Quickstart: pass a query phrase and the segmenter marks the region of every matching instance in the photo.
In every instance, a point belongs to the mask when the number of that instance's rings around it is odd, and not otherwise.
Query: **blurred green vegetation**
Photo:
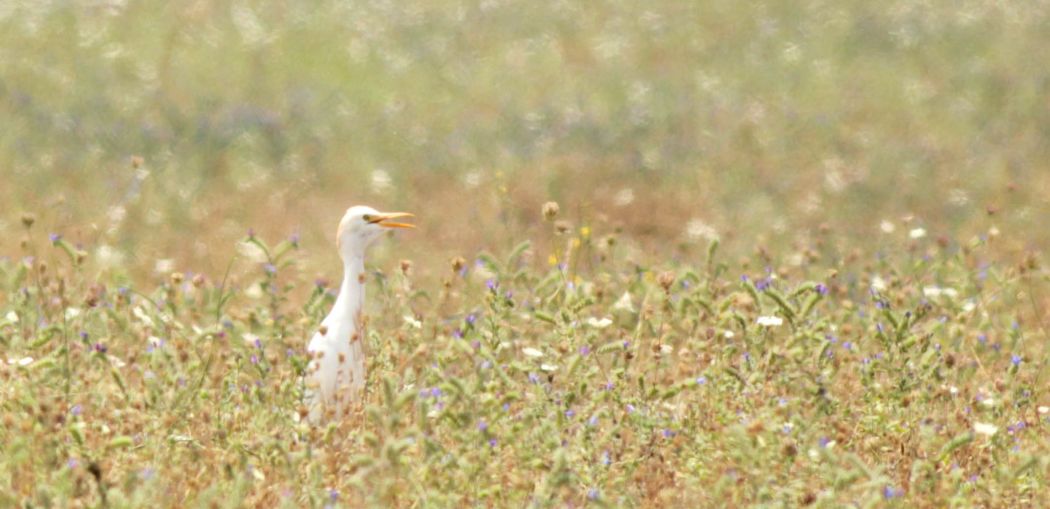
[[[1031,245],[1043,247],[1048,235],[1035,227],[1048,211],[1050,176],[1050,22],[1043,2],[710,2],[636,1],[603,2],[439,1],[422,2],[7,2],[0,9],[0,152],[6,232],[15,227],[22,209],[40,213],[51,229],[68,230],[95,224],[102,233],[65,231],[83,243],[113,243],[146,260],[166,255],[215,269],[214,253],[187,249],[186,235],[227,246],[249,226],[281,233],[299,229],[307,240],[327,239],[341,209],[357,202],[413,210],[458,235],[426,236],[440,252],[512,241],[498,226],[518,217],[510,232],[533,223],[534,207],[548,197],[558,199],[586,221],[608,220],[614,227],[663,240],[679,237],[683,222],[694,217],[744,242],[726,242],[729,251],[751,249],[756,239],[826,224],[852,241],[867,243],[881,220],[913,216],[939,235],[981,231],[986,206],[1002,210],[999,222],[1030,231]],[[140,187],[128,161],[141,156],[150,175]],[[614,197],[626,187],[638,198],[629,206],[616,206]],[[167,239],[156,232],[159,223],[180,233]],[[106,228],[107,211],[122,219]]]

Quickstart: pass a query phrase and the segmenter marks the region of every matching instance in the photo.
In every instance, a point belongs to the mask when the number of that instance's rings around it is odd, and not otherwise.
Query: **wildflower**
[[[536,358],[543,357],[544,353],[540,350],[530,347],[526,347],[521,350],[527,357]]]
[[[574,410],[570,409],[569,409],[564,412],[565,417],[570,419],[574,417],[576,415],[575,414]]]
[[[487,424],[484,420],[480,420],[477,426],[479,431],[484,432],[489,428]]]
[[[491,291],[495,291],[497,290],[499,286],[499,282],[497,280],[493,279],[490,279],[486,280],[486,287]]]
[[[70,413],[74,416],[80,416],[82,412],[82,407],[80,404],[76,404],[71,408]]]
[[[883,490],[883,494],[884,498],[888,500],[902,496],[903,496],[904,492],[902,489],[895,488],[891,486],[887,485]]]
[[[608,450],[604,450],[606,451],[603,451],[601,456],[601,460],[600,460],[603,466],[609,466],[611,463],[611,459]]]
[[[765,327],[780,327],[783,323],[783,318],[776,316],[760,316],[757,320],[757,325]]]
[[[252,356],[251,354],[250,360],[251,364],[258,364],[259,360],[257,355],[253,354]]]
[[[108,348],[103,344],[99,342],[96,342],[93,346],[93,350],[98,353],[105,354],[108,350]]]
[[[1012,354],[1011,357],[1011,364],[1014,366],[1018,366],[1020,365],[1022,361],[1022,357],[1016,354]]]
[[[587,496],[589,500],[598,500],[599,496],[599,491],[595,488],[591,488],[588,492]]]
[[[826,285],[822,283],[818,283],[815,287],[815,289],[820,295],[824,296],[828,295],[829,291],[829,289]]]
[[[588,345],[584,345],[580,347],[579,351],[580,355],[585,356],[589,355],[590,351],[591,351],[589,346]]]
[[[442,391],[441,389],[437,387],[433,387],[430,391],[430,395],[434,398],[438,398],[442,395]]]
[[[978,422],[974,422],[974,430],[976,433],[988,436],[994,436],[998,431],[998,427],[992,424]]]
[[[50,235],[49,233],[49,238],[52,243],[56,243],[60,241],[62,239],[61,235],[55,233],[51,233]]]
[[[696,379],[696,383],[699,385],[704,385],[708,382],[706,376],[701,375]]]
[[[528,379],[530,383],[537,384],[540,380],[538,376],[534,373],[529,372],[531,373],[528,374]]]
[[[477,318],[475,314],[471,313],[472,314],[468,314],[465,320],[468,325],[473,326],[476,322]]]
[[[549,364],[544,364],[540,365],[541,370],[548,372],[552,372],[557,370],[558,369],[557,365]]]
[[[830,446],[831,441],[829,438],[825,437],[821,437],[818,441],[818,445],[822,448],[826,448]]]
[[[673,430],[667,429],[665,428],[662,432],[663,437],[666,438],[672,438],[675,434]]]
[[[627,404],[626,407],[626,409],[628,413],[632,413],[635,412],[635,407],[631,404]]]
[[[597,415],[593,415],[588,419],[587,424],[592,427],[597,425],[599,421],[599,420]]]
[[[604,317],[599,319],[597,318],[591,317],[586,320],[586,324],[591,327],[595,328],[600,329],[607,327],[613,323],[612,318]]]
[[[79,463],[78,459],[74,458],[69,458],[66,463],[67,467],[68,468],[72,470],[78,467]]]
[[[552,221],[558,214],[560,210],[558,203],[552,201],[544,203],[542,207],[542,216],[545,221]]]
[[[489,444],[490,448],[494,448],[496,447],[498,443],[496,438],[490,438],[488,441],[488,446]]]

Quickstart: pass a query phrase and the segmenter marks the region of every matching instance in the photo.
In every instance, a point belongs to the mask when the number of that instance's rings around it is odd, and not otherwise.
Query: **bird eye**
[[[372,222],[373,218],[373,216],[369,214],[366,214],[362,216],[364,221],[369,223]]]

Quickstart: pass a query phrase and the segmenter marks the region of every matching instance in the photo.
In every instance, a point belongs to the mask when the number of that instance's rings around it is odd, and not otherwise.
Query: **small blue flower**
[[[570,419],[573,418],[575,414],[574,410],[570,409],[569,409],[564,412],[565,417]]]
[[[611,464],[611,460],[609,452],[607,450],[602,452],[601,458],[601,462],[603,466],[608,466]]]
[[[333,489],[329,489],[329,493],[328,493],[330,501],[334,502],[338,500],[339,498],[339,494],[337,490]]]
[[[822,448],[826,448],[830,442],[830,439],[826,437],[821,437],[818,441],[818,445]]]
[[[80,404],[76,404],[71,408],[70,413],[74,416],[80,416],[82,412],[82,407]]]
[[[442,394],[442,390],[441,389],[437,387],[433,387],[430,391],[430,395],[435,398],[439,398]]]
[[[471,313],[473,314],[468,314],[468,315],[465,320],[467,324],[473,326],[476,322],[477,318],[475,314]]]
[[[627,404],[626,407],[626,409],[628,413],[632,413],[635,412],[635,407],[631,404]]]
[[[883,494],[884,498],[888,500],[902,496],[903,496],[904,492],[902,489],[895,488],[889,485],[884,487]]]
[[[594,415],[589,418],[587,422],[589,426],[595,426],[598,424],[599,420],[597,415]]]
[[[1022,357],[1016,354],[1012,354],[1011,357],[1011,362],[1013,366],[1018,366],[1020,365],[1022,361]]]
[[[589,500],[598,500],[600,495],[599,491],[595,488],[591,488],[588,492],[587,496]]]
[[[484,420],[480,420],[477,426],[479,431],[483,432],[487,430],[488,429],[488,425]]]
[[[529,382],[535,384],[539,383],[540,380],[538,376],[534,373],[529,373],[528,378]]]
[[[670,438],[674,436],[675,432],[669,429],[663,429],[662,434],[664,438]]]
[[[706,376],[701,375],[696,379],[696,383],[699,385],[704,385],[708,382]]]

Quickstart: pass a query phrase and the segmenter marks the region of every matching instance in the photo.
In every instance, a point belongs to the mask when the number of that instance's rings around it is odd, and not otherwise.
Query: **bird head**
[[[340,222],[337,233],[337,243],[341,256],[345,259],[351,256],[362,255],[369,244],[381,235],[384,231],[397,228],[414,228],[414,225],[395,221],[402,218],[413,217],[410,213],[401,212],[385,213],[366,206],[355,206],[348,209]]]

